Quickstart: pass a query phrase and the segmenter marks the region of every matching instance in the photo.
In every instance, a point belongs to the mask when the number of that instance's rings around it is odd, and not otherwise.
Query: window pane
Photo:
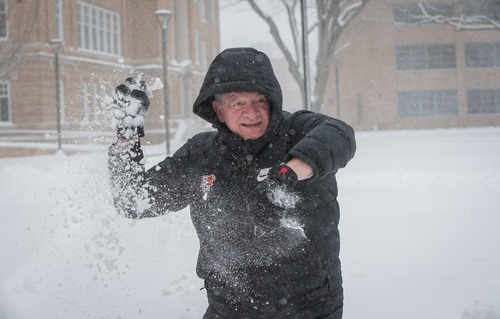
[[[425,47],[421,46],[409,45],[404,46],[397,46],[396,48],[397,70],[421,70],[425,69]]]
[[[438,69],[447,69],[456,68],[456,52],[454,44],[431,44],[427,45],[400,45],[396,46],[396,50],[397,70],[415,70]]]
[[[458,115],[458,94],[456,90],[444,90],[442,91],[418,91],[398,92],[398,108],[400,117],[417,117],[440,116]]]
[[[455,48],[453,44],[437,44],[435,45],[427,45],[427,62],[428,60],[427,67],[429,69],[439,69],[456,68],[456,61]]]
[[[0,121],[3,122],[8,122],[9,120],[9,113],[8,102],[8,98],[4,97],[1,97],[0,100]]]
[[[491,19],[498,21],[500,21],[500,1],[496,0],[475,0],[468,2],[464,3],[464,14],[470,16],[481,15],[486,16]]]
[[[10,120],[9,105],[9,95],[8,82],[0,82],[0,122],[9,122]]]
[[[488,68],[495,67],[497,58],[496,46],[494,43],[465,43],[465,51],[466,67],[471,68]],[[498,60],[500,61],[500,57]],[[500,53],[500,47],[499,50]]]
[[[473,89],[467,91],[467,106],[469,114],[485,114],[500,113],[500,89]]]
[[[82,2],[79,2],[79,9],[78,20],[80,35],[80,47],[92,51],[116,55],[120,55],[120,23],[118,14],[100,7]]]
[[[0,0],[0,37],[7,37],[7,22],[8,24],[7,17],[7,11],[6,0]]]

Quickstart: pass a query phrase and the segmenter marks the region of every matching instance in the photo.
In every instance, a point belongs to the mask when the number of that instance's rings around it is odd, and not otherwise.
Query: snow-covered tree
[[[227,2],[247,2],[251,7],[268,25],[273,38],[288,63],[289,71],[299,86],[304,100],[304,91],[305,93],[302,41],[302,26],[301,13],[303,12],[302,1],[306,3],[307,35],[314,33],[314,36],[309,39],[314,39],[315,43],[310,43],[315,52],[314,56],[309,53],[310,60],[315,63],[310,73],[312,87],[309,102],[312,110],[319,110],[322,103],[326,88],[330,75],[330,62],[335,55],[336,45],[342,32],[362,9],[369,0],[285,0],[276,1],[254,0],[237,0]],[[277,16],[281,17],[285,15],[288,22],[286,26],[287,30],[283,30],[284,25],[277,22]],[[285,41],[284,34],[290,34],[293,43]]]
[[[307,4],[307,35],[313,34],[314,43],[309,46],[314,49],[314,55],[309,54],[310,62],[314,64],[311,70],[312,86],[310,100],[312,110],[321,110],[321,106],[330,76],[330,63],[338,50],[337,43],[342,32],[361,11],[370,0],[284,0],[276,1],[254,0],[225,0],[229,3],[247,2],[250,6],[268,25],[273,39],[288,62],[289,70],[304,95],[304,78],[301,19],[302,1]],[[395,22],[410,25],[423,25],[431,23],[440,23],[447,24],[459,30],[500,30],[500,0],[460,0],[450,1],[428,0],[394,5]],[[288,21],[287,30],[283,29],[283,24],[278,23],[277,17],[281,17],[285,15]],[[285,41],[284,34],[291,34],[292,43]]]

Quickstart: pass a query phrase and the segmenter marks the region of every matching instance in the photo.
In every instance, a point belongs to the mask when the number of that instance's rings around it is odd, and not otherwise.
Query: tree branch
[[[284,55],[287,61],[289,66],[289,70],[295,80],[299,85],[303,93],[302,75],[299,68],[299,62],[294,59],[288,48],[284,42],[274,21],[270,16],[266,15],[262,9],[258,6],[254,0],[247,0],[247,1],[255,12],[268,24],[270,28],[270,32],[274,39],[276,43]]]
[[[470,30],[488,30],[495,29],[500,30],[500,22],[494,20],[488,17],[483,15],[479,15],[469,16],[462,15],[458,17],[447,17],[443,15],[438,14],[434,15],[429,13],[424,4],[420,2],[418,5],[422,15],[414,16],[411,16],[419,21],[418,22],[412,23],[404,23],[407,25],[422,25],[430,23],[434,23],[447,24],[454,27],[457,31]]]

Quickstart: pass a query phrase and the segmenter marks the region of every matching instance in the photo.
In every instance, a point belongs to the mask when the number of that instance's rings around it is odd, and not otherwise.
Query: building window
[[[451,69],[456,67],[456,52],[454,44],[430,44],[426,45],[396,45],[396,57],[397,69],[402,71],[405,70],[419,70],[442,69]]]
[[[82,2],[78,2],[78,19],[79,41],[79,47],[86,50],[114,55],[121,55],[120,39],[121,37],[120,30],[120,18],[117,13],[92,5]]]
[[[62,0],[55,0],[55,39],[63,40],[63,19]]]
[[[500,89],[473,89],[467,91],[467,106],[469,114],[489,114],[500,113]]]
[[[10,117],[9,88],[9,83],[5,81],[1,81],[0,84],[0,123],[3,123],[10,122]]]
[[[5,0],[0,0],[0,39],[3,38],[7,38],[7,27],[8,23],[7,1]]]
[[[500,2],[497,0],[474,0],[472,1],[467,1],[464,5],[464,15],[469,16],[485,16],[491,19],[496,21],[500,21]]]
[[[109,91],[114,90],[109,87],[105,82],[94,79],[88,79],[86,83],[81,83],[82,89],[82,94],[81,96],[82,100],[81,104],[82,108],[82,118],[83,122],[88,123],[95,123],[93,124],[105,123],[109,120],[107,117],[107,112],[102,111],[106,109],[107,105],[105,100],[108,95],[109,97]]]
[[[426,14],[430,16],[434,16],[438,15],[445,16],[453,16],[455,11],[453,4],[449,3],[408,3],[406,4],[398,4],[393,7],[393,19],[396,24],[411,24],[426,23],[433,22],[428,20],[423,13],[422,8],[424,9]]]
[[[471,68],[496,68],[500,67],[500,43],[465,43],[465,51],[466,67]]]
[[[400,117],[415,117],[438,116],[458,115],[458,94],[456,90],[439,90],[437,91],[406,91],[398,92],[398,109]]]

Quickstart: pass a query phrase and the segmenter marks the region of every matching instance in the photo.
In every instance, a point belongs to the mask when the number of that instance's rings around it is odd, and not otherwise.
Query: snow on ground
[[[460,318],[467,308],[464,318],[478,318],[479,309],[496,310],[497,318],[500,310],[500,128],[476,128],[441,130],[368,132],[358,132],[358,152],[347,168],[338,173],[341,210],[342,259],[345,284],[345,319],[379,318],[390,319],[437,319]],[[70,157],[63,155],[0,159],[0,319],[108,318],[112,319],[201,318],[207,304],[203,284],[194,274],[198,243],[187,209],[154,219],[133,221],[118,217],[111,202],[104,152]],[[161,156],[150,156],[148,166],[160,160]]]

